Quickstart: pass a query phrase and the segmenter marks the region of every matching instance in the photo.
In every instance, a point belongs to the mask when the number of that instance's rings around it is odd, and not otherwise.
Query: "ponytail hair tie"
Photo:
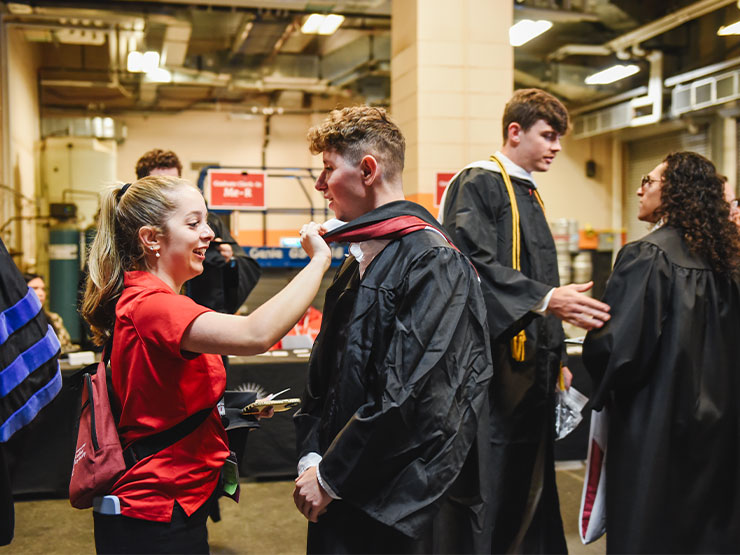
[[[126,183],[120,190],[118,196],[119,201],[120,199],[125,193],[128,189],[130,187],[131,183]]]

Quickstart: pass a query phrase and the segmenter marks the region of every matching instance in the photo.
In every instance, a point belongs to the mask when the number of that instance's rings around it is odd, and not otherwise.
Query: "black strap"
[[[213,407],[210,407],[193,414],[181,422],[170,428],[161,432],[137,440],[124,449],[123,455],[128,469],[141,460],[161,451],[187,436],[194,431],[205,421],[209,414],[213,411]]]
[[[126,466],[130,468],[139,461],[161,451],[187,436],[202,424],[213,410],[213,406],[193,414],[177,424],[168,429],[135,441],[123,449],[123,455]],[[115,406],[111,380],[109,375],[107,382],[111,407],[117,426],[120,419],[120,407]],[[113,331],[103,350],[102,357],[107,369],[111,355],[113,344]]]

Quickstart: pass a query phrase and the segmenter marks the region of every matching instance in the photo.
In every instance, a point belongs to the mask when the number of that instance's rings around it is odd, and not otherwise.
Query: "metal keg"
[[[576,283],[585,283],[592,280],[593,273],[592,252],[588,251],[584,251],[576,255],[572,260],[572,269],[573,281]],[[591,289],[585,293],[591,296]]]

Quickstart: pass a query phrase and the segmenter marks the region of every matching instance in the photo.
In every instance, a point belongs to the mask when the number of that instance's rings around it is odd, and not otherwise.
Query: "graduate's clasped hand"
[[[610,318],[610,307],[606,304],[583,294],[593,287],[593,281],[582,284],[571,284],[555,288],[547,308],[547,312],[553,314],[562,320],[587,330],[601,328]]]
[[[317,467],[313,466],[304,471],[295,481],[296,485],[293,495],[295,504],[298,509],[306,518],[312,522],[317,522],[318,517],[326,512],[326,508],[332,499],[321,486],[318,481],[317,472]]]

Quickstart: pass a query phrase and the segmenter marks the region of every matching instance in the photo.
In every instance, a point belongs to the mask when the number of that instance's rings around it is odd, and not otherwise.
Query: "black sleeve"
[[[583,363],[594,381],[594,393],[591,400],[592,407],[599,411],[613,390],[633,386],[648,379],[654,357],[657,351],[667,310],[668,296],[670,291],[672,266],[660,249],[652,244],[644,242],[627,244],[620,252],[602,300],[611,306],[611,318],[602,328],[591,331],[587,334],[583,349]]]
[[[234,270],[236,274],[236,290],[234,302],[235,306],[234,312],[244,303],[249,295],[256,285],[261,275],[261,268],[255,260],[245,254],[242,248],[238,246],[235,248],[241,253],[234,256]]]
[[[217,237],[231,244],[234,255],[231,260],[227,263],[225,258],[215,248],[207,250],[204,265],[211,266],[215,268],[222,268],[224,272],[224,294],[225,312],[234,314],[245,301],[256,285],[261,275],[261,269],[258,263],[244,252],[243,248],[239,246],[228,229],[217,216],[209,213],[208,222]]]
[[[506,190],[499,182],[501,178],[489,171],[479,170],[467,170],[461,174],[453,185],[457,189],[447,199],[444,209],[444,225],[450,232],[456,246],[471,259],[480,276],[482,288],[489,316],[489,325],[493,339],[518,332],[536,315],[531,311],[553,287],[527,277],[523,273],[512,268],[511,244],[504,249],[500,244],[501,239],[499,231],[501,226],[511,226],[511,206]]]

